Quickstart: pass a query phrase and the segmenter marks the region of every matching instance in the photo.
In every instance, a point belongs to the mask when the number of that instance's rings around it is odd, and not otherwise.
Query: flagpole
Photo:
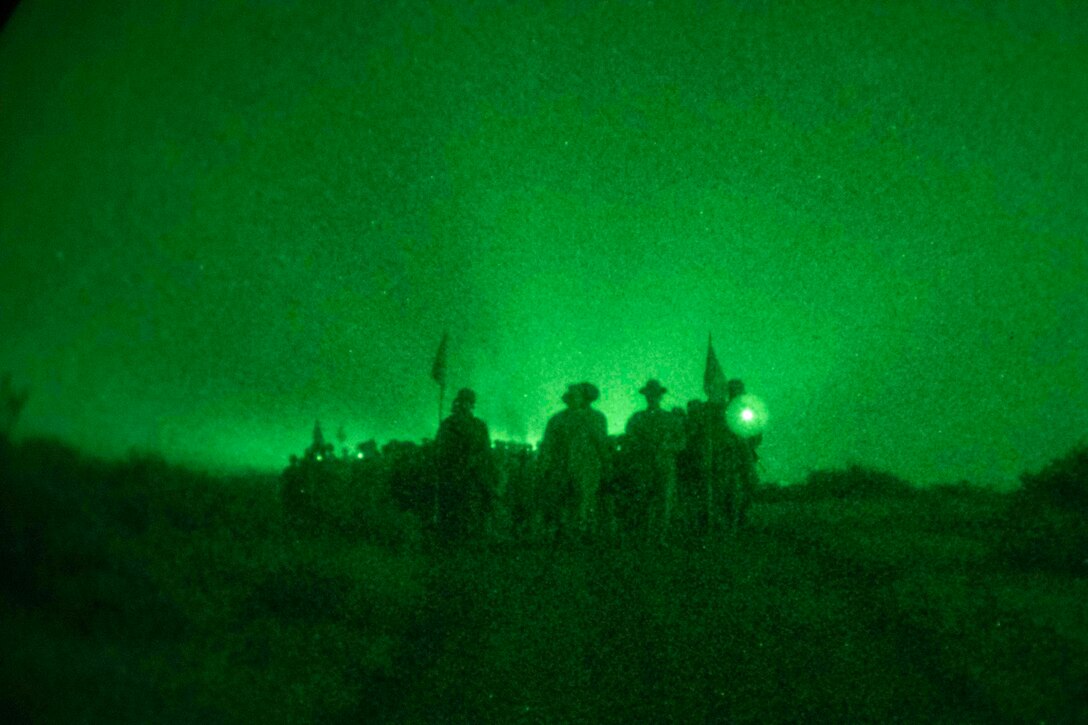
[[[716,470],[715,461],[713,416],[709,414],[711,409],[707,408],[707,414],[704,418],[704,422],[707,439],[707,525],[706,535],[714,536],[715,514],[715,507],[716,503],[714,494]]]
[[[438,404],[438,425],[441,426],[444,412],[444,398],[447,379],[447,357],[448,333],[444,332],[436,354],[432,368],[432,378],[440,385]]]
[[[713,348],[712,333],[708,329],[707,355],[704,373],[704,393],[708,396],[704,419],[708,473],[707,478],[707,532],[712,534],[717,513],[716,509],[723,504],[716,495],[720,474],[720,461],[714,460],[722,455],[722,451],[718,450],[716,438],[719,430],[716,405],[712,393],[720,393],[725,383],[724,374]],[[724,516],[719,519],[724,522]]]
[[[710,368],[710,362],[712,351],[712,333],[708,331],[707,362],[707,368],[704,372],[704,392],[707,396],[707,407],[705,411],[704,422],[707,439],[707,525],[706,534],[709,538],[714,535],[715,514],[714,509],[715,505],[714,488],[715,481],[714,436],[713,416],[709,407],[711,403],[710,394],[707,383],[709,379],[707,372]]]

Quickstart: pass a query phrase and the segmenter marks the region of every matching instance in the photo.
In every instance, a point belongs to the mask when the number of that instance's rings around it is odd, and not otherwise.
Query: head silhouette
[[[453,413],[471,413],[476,403],[476,395],[473,390],[467,388],[463,388],[458,391],[452,404]]]
[[[646,397],[648,407],[652,409],[660,407],[661,401],[668,390],[656,379],[651,379],[638,391]]]

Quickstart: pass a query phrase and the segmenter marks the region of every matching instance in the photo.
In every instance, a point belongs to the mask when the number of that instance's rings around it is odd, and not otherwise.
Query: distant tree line
[[[924,505],[941,500],[1000,499],[1005,510],[998,550],[1005,560],[1028,569],[1039,568],[1078,572],[1088,571],[1088,447],[1083,443],[1037,470],[1020,475],[1021,487],[1005,495],[965,481],[918,488],[896,475],[861,465],[812,471],[802,483],[786,486],[762,483],[753,490],[754,504],[899,500]],[[341,444],[339,452],[325,440],[317,426],[310,446],[288,466],[279,479],[280,509],[295,531],[344,535],[392,548],[418,547],[435,523],[437,486],[443,474],[435,465],[435,441],[392,441],[380,446],[372,439],[350,449]],[[9,374],[0,379],[0,405],[5,414],[0,434],[0,500],[6,510],[4,538],[11,543],[35,516],[37,494],[18,505],[10,498],[19,490],[18,482],[33,482],[34,491],[56,490],[66,497],[79,495],[66,481],[100,481],[95,485],[110,493],[111,518],[124,527],[138,532],[162,519],[189,531],[215,525],[227,508],[236,508],[220,477],[182,471],[155,454],[133,454],[127,461],[112,463],[82,456],[64,444],[34,438],[15,444],[10,436],[28,399],[27,391],[14,388]],[[527,445],[499,441],[490,450],[494,496],[478,498],[485,540],[531,540],[540,523],[532,495],[538,480],[537,452]],[[612,436],[609,443],[617,453],[623,447],[622,436]],[[611,475],[624,475],[621,465]]]

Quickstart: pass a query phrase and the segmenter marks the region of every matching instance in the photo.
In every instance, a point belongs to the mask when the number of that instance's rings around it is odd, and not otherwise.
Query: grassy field
[[[749,529],[703,547],[610,551],[507,544],[428,554],[409,531],[401,538],[317,527],[294,530],[282,520],[275,478],[220,479],[179,471],[151,459],[112,464],[82,460],[63,447],[39,443],[7,456],[2,487],[3,585],[0,589],[0,714],[5,722],[439,722],[443,721],[566,722],[700,721],[749,722],[1088,722],[1088,575],[1076,566],[1081,542],[1060,513],[1019,508],[1015,497],[985,493],[756,503]]]

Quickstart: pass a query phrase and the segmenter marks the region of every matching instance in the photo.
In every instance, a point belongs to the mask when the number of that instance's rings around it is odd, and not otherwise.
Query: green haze
[[[919,481],[1003,482],[1067,450],[1088,431],[1088,215],[1088,10],[1079,2],[823,3],[805,10],[777,3],[539,3],[528,9],[497,2],[156,2],[24,0],[0,36],[0,363],[33,390],[22,430],[51,433],[109,455],[135,445],[204,464],[274,466],[305,445],[315,417],[330,436],[342,422],[352,440],[433,436],[438,392],[428,373],[442,330],[450,330],[450,386],[472,386],[494,435],[536,440],[568,383],[591,379],[614,432],[642,402],[637,389],[651,376],[668,386],[667,407],[700,395],[706,336],[712,330],[723,368],[767,404],[769,421],[762,452],[769,478],[796,481],[810,468],[861,461]]]

